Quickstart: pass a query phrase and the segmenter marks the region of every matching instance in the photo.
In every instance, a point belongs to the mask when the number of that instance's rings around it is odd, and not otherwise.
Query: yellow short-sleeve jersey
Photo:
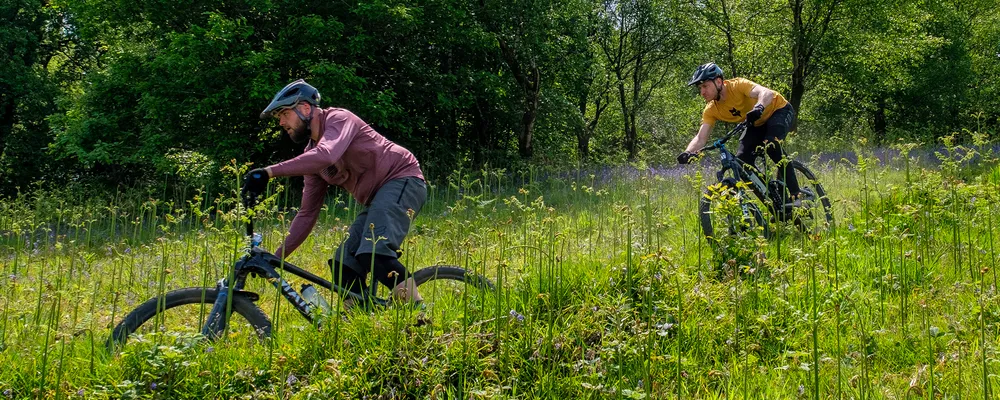
[[[730,122],[742,122],[746,117],[746,113],[752,110],[758,100],[750,96],[751,89],[758,84],[743,78],[734,78],[724,81],[725,90],[727,94],[725,101],[709,101],[703,112],[702,122],[712,126],[719,120]],[[779,93],[775,92],[774,100],[765,108],[760,120],[756,121],[755,126],[762,126],[775,111],[787,105],[786,99]]]

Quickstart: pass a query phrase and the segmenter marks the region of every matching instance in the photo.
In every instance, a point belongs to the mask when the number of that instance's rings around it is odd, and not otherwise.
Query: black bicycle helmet
[[[272,116],[274,112],[286,108],[293,107],[300,102],[305,101],[315,107],[319,106],[321,96],[317,89],[303,80],[299,79],[289,84],[279,91],[277,93],[270,103],[260,115],[261,120]]]
[[[698,67],[695,71],[691,79],[688,83],[688,86],[699,84],[704,81],[710,80],[723,77],[723,71],[719,66],[712,62],[709,62]]]

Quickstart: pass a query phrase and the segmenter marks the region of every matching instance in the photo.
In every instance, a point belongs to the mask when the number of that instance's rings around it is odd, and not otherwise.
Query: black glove
[[[751,111],[746,114],[746,119],[751,125],[761,118],[762,114],[764,110],[764,106],[758,103]]]
[[[691,158],[695,157],[697,154],[695,153],[683,152],[677,156],[677,160],[678,164],[688,164]]]
[[[245,199],[249,196],[254,197],[266,191],[267,183],[270,177],[267,171],[262,168],[258,168],[251,171],[245,176],[243,186],[241,190],[241,196]]]

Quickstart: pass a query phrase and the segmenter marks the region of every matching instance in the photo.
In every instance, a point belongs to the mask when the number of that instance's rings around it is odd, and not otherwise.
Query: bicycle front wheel
[[[193,335],[200,335],[202,328],[219,294],[218,289],[194,287],[175,290],[148,300],[129,313],[114,329],[106,344],[107,348],[111,351],[123,345],[134,334],[143,334],[165,332]],[[271,331],[271,322],[263,312],[245,293],[233,292],[231,308],[233,313],[242,317],[242,324],[233,318],[229,318],[229,332],[237,336],[243,334],[261,339],[269,338]]]
[[[699,202],[699,216],[704,235],[711,241],[719,241],[727,238],[742,239],[751,239],[758,236],[768,237],[769,233],[768,225],[758,206],[736,190],[731,182],[721,182],[706,188]]]

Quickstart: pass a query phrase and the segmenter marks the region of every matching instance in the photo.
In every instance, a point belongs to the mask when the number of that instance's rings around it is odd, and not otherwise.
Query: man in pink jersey
[[[316,88],[300,79],[281,89],[261,114],[262,119],[277,117],[280,125],[295,143],[309,142],[302,154],[290,160],[248,172],[245,179],[244,192],[263,193],[270,177],[304,176],[304,185],[301,206],[293,220],[284,242],[274,253],[278,257],[287,257],[303,242],[313,229],[329,186],[341,186],[365,207],[350,227],[348,237],[338,248],[333,258],[336,278],[341,286],[357,293],[367,291],[366,276],[370,270],[375,279],[392,290],[395,299],[420,303],[422,299],[412,278],[397,257],[412,220],[418,214],[426,199],[426,187],[418,161],[411,152],[387,139],[350,111],[338,108],[319,108],[320,95]]]

